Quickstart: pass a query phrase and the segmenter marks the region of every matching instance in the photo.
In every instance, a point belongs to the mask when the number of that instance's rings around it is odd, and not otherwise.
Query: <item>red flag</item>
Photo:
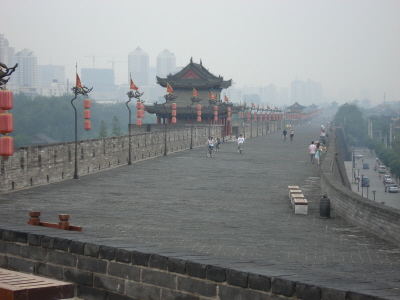
[[[82,86],[81,81],[77,73],[76,76],[76,87],[80,88],[81,90],[82,88]]]
[[[215,94],[211,91],[210,92],[210,100],[216,100],[217,99]]]
[[[172,87],[167,83],[167,93],[173,94],[174,92]]]
[[[228,98],[225,94],[224,99],[225,100],[223,101],[228,102]]]
[[[253,102],[252,103],[252,107],[255,108],[255,106]]]
[[[131,78],[130,81],[130,89],[133,90],[138,90],[138,88],[133,82]]]
[[[270,108],[267,104],[267,109],[271,109]]]
[[[199,97],[199,95],[196,89],[193,87],[193,96],[195,97]]]

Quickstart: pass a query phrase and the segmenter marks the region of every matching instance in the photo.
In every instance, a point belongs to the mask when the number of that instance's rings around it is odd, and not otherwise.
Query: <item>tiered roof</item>
[[[165,78],[161,78],[156,75],[157,83],[163,87],[167,87],[167,83],[175,89],[192,89],[193,87],[199,89],[206,89],[208,88],[221,89],[230,87],[232,83],[232,80],[223,81],[223,77],[214,75],[204,68],[200,60],[200,64],[193,63],[192,58],[189,64],[180,71],[174,75],[170,74]]]

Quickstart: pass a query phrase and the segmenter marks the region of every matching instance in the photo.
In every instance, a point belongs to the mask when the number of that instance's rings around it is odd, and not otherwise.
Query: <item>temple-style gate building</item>
[[[180,125],[189,124],[196,124],[221,125],[221,136],[227,136],[231,134],[231,127],[230,116],[239,112],[243,106],[236,106],[225,99],[221,99],[221,91],[231,86],[233,80],[225,80],[220,76],[216,76],[211,73],[203,66],[201,60],[199,65],[191,59],[189,64],[176,74],[170,74],[165,78],[161,78],[157,76],[157,83],[161,86],[170,90],[165,96],[166,102],[162,104],[146,105],[145,110],[149,113],[157,114],[157,124],[176,124]],[[173,103],[176,103],[176,109],[173,109]]]

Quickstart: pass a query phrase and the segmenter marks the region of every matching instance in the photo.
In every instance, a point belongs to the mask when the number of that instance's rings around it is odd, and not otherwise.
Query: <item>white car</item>
[[[385,184],[389,184],[393,182],[393,181],[390,175],[384,175],[383,181]]]
[[[398,193],[399,191],[399,189],[397,185],[395,184],[390,184],[389,189],[389,193]]]

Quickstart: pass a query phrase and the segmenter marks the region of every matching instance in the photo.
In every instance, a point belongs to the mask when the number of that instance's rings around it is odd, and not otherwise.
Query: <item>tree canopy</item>
[[[52,139],[61,142],[73,141],[75,138],[75,121],[74,110],[71,104],[72,95],[66,95],[58,97],[50,97],[38,96],[32,99],[22,94],[14,94],[14,108],[9,112],[13,114],[14,122],[14,130],[10,135],[14,137],[14,146],[27,146],[32,144],[32,138],[38,134],[44,134]],[[78,137],[79,140],[94,138],[98,138],[101,128],[101,122],[103,121],[106,127],[112,128],[111,134],[122,135],[128,133],[129,112],[124,101],[111,104],[104,104],[92,101],[90,110],[92,129],[88,131],[84,129],[83,124],[84,120],[83,115],[83,97],[79,96],[73,103],[77,109]],[[155,116],[146,114],[146,122],[151,123],[155,123]],[[132,115],[132,124],[136,119],[136,109],[135,105],[131,105]]]

